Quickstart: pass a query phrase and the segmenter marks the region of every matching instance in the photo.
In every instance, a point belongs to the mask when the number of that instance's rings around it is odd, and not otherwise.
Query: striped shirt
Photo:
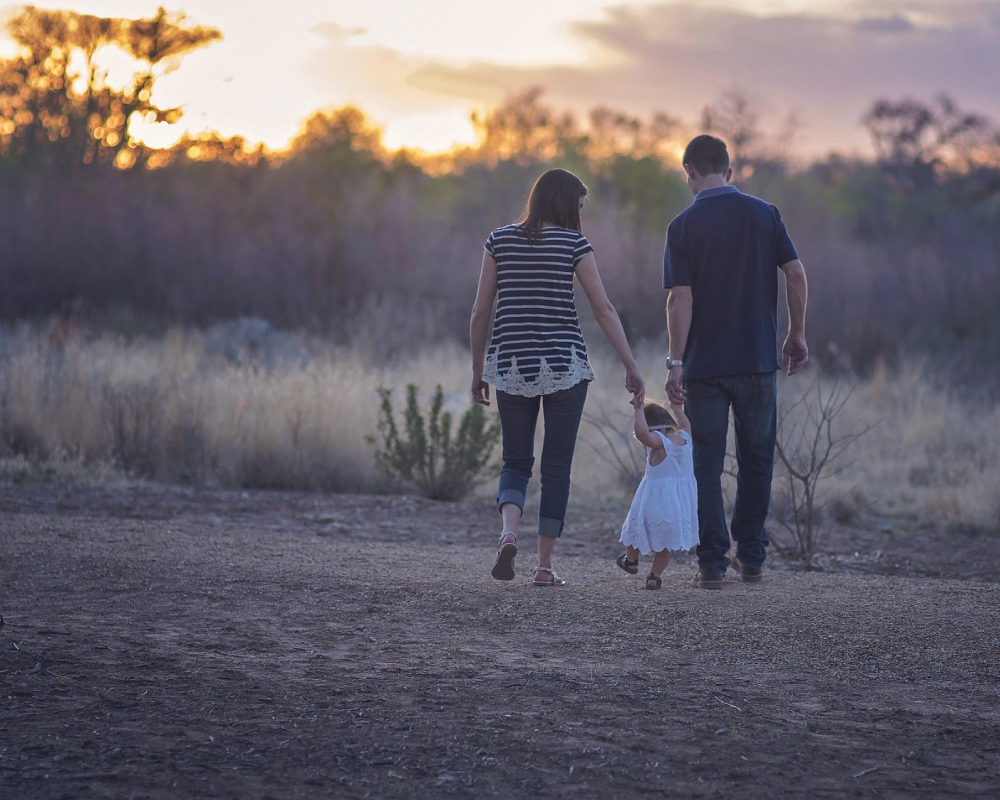
[[[570,388],[583,380],[594,380],[579,322],[574,297],[575,265],[594,248],[580,232],[560,227],[542,228],[531,242],[515,224],[493,230],[485,244],[485,249],[497,262],[497,304],[492,337],[487,353],[483,379],[506,393],[532,397]]]

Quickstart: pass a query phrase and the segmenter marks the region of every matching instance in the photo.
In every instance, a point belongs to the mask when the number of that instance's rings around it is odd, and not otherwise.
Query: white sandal
[[[540,572],[548,574],[552,576],[552,580],[544,580],[532,579],[532,585],[539,587],[557,587],[566,585],[566,581],[559,576],[552,568],[544,567],[536,567],[536,574]]]

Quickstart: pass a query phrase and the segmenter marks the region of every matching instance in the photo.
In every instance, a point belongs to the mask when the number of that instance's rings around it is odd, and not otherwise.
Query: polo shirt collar
[[[725,186],[707,189],[700,191],[695,197],[695,202],[708,198],[725,194],[738,193],[739,191],[734,185],[726,185]]]

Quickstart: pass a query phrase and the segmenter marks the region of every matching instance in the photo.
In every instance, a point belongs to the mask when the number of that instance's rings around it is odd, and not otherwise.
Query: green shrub
[[[380,405],[377,436],[369,436],[368,441],[376,447],[375,460],[380,473],[388,480],[415,487],[420,494],[431,499],[454,501],[462,498],[487,477],[487,473],[497,468],[492,456],[500,437],[500,427],[496,421],[489,425],[484,408],[474,404],[462,415],[456,434],[452,435],[453,420],[451,412],[442,412],[444,396],[441,386],[437,385],[426,423],[418,404],[418,386],[409,383],[402,433],[396,423],[391,390],[379,387]]]

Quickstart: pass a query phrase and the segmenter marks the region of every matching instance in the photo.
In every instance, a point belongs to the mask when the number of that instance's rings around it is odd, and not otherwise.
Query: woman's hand
[[[473,400],[478,404],[486,406],[490,406],[489,395],[489,384],[484,381],[480,375],[475,375],[472,382],[471,391]]]
[[[625,380],[625,387],[633,396],[633,405],[641,404],[644,402],[645,392],[644,380],[637,365],[633,365],[626,367]]]

